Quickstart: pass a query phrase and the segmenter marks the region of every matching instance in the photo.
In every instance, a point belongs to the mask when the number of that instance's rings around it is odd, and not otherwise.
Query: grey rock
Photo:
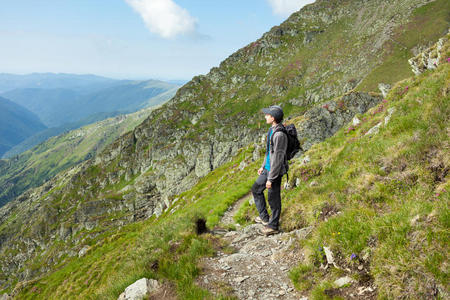
[[[241,277],[237,277],[233,280],[237,283],[241,283],[250,277],[248,276],[239,276]]]
[[[388,114],[385,118],[384,121],[384,125],[387,125],[390,120],[392,115],[395,111],[396,110],[395,107],[392,107],[388,109]]]
[[[352,282],[353,282],[353,279],[351,277],[347,276],[343,277],[342,277],[334,281],[334,285],[338,288],[339,288]]]
[[[355,116],[352,121],[353,126],[356,126],[360,124],[362,122]]]
[[[417,75],[418,75],[429,69],[435,69],[439,65],[442,54],[443,46],[447,40],[447,36],[438,40],[438,42],[431,47],[425,50],[425,51],[410,59],[408,61],[412,68],[412,71]]]
[[[125,289],[124,293],[121,294],[118,299],[121,300],[139,300],[143,299],[149,295],[151,293],[155,291],[159,288],[159,284],[156,280],[144,278],[141,278],[134,283],[129,286]]]
[[[372,135],[374,135],[378,133],[380,128],[382,124],[382,122],[380,122],[374,126],[366,132],[365,136]]]
[[[332,252],[329,247],[323,247],[323,251],[324,250],[328,265],[329,264],[334,264],[334,257]]]
[[[86,246],[83,247],[78,253],[78,257],[82,257],[83,256],[87,253],[90,248],[90,247],[86,245]]]
[[[390,84],[380,83],[378,85],[378,89],[379,89],[383,96],[384,97],[386,97],[391,88],[391,85]]]
[[[351,92],[335,100],[327,102],[320,106],[313,107],[304,114],[304,119],[299,123],[295,124],[298,132],[298,137],[304,151],[308,150],[313,144],[320,142],[331,136],[339,130],[343,126],[353,119],[356,114],[365,112],[370,108],[379,103],[382,99],[378,96],[374,96],[367,93]]]

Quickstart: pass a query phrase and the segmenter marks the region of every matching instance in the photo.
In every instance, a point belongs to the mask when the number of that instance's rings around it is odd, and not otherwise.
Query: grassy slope
[[[284,227],[289,228],[312,223],[316,228],[312,237],[306,243],[310,255],[308,261],[290,273],[298,287],[307,291],[312,288],[313,299],[325,297],[323,290],[340,275],[336,273],[325,273],[318,267],[323,260],[322,246],[329,246],[337,256],[341,266],[350,268],[354,277],[358,279],[357,265],[364,263],[370,263],[370,274],[374,279],[380,298],[396,298],[403,297],[414,299],[431,297],[435,286],[445,287],[448,282],[448,268],[449,212],[449,184],[448,173],[450,162],[448,128],[450,112],[448,91],[450,87],[449,67],[448,63],[435,72],[401,82],[387,97],[387,101],[363,116],[364,122],[353,130],[341,130],[336,136],[312,148],[309,152],[311,163],[305,166],[296,166],[294,173],[305,182],[286,194],[286,206],[290,208],[284,210]],[[363,136],[366,131],[384,118],[388,108],[396,108],[392,120],[373,137]],[[341,212],[325,221],[321,215],[330,211]],[[316,186],[310,187],[311,180],[318,182]],[[361,258],[367,253],[370,258],[365,261]],[[351,259],[352,254],[356,255],[356,259]]]
[[[353,130],[343,129],[325,142],[312,147],[308,154],[312,160],[308,165],[293,164],[290,177],[303,179],[300,186],[284,192],[282,223],[283,229],[288,230],[309,224],[315,227],[313,235],[304,243],[309,259],[290,273],[298,288],[312,295],[313,300],[327,298],[324,291],[340,272],[325,273],[317,267],[323,259],[322,246],[330,246],[338,258],[338,264],[356,270],[356,262],[349,257],[355,253],[358,260],[369,252],[370,275],[374,278],[380,298],[394,298],[406,296],[412,299],[428,296],[430,283],[443,286],[448,282],[447,249],[449,222],[449,182],[447,174],[450,161],[447,127],[449,112],[450,65],[446,64],[437,70],[397,84],[384,102],[361,117],[362,124]],[[114,299],[129,284],[143,276],[155,278],[165,282],[169,288],[174,288],[181,299],[198,299],[209,294],[192,284],[199,271],[195,264],[199,256],[214,254],[220,242],[210,235],[197,236],[194,231],[194,221],[198,216],[206,217],[208,227],[215,226],[223,213],[231,203],[247,193],[254,179],[259,162],[251,162],[252,148],[243,149],[233,161],[217,169],[204,178],[191,190],[183,194],[168,212],[158,219],[152,219],[126,226],[102,241],[101,237],[90,243],[92,247],[84,258],[71,260],[51,275],[26,286],[20,294],[20,299],[58,299],[81,298]],[[396,108],[390,122],[372,137],[363,135],[366,131],[385,117],[389,108]],[[255,214],[254,207],[243,205],[237,220],[244,224]],[[329,210],[341,213],[329,217],[327,222],[319,214]],[[244,160],[250,163],[243,171],[239,171],[239,164]],[[316,186],[309,186],[312,180],[318,182]],[[355,271],[352,276],[359,278]]]
[[[164,279],[177,290],[180,297],[184,299],[198,299],[208,294],[193,285],[193,280],[199,271],[195,263],[199,256],[213,253],[214,238],[209,235],[197,236],[194,229],[194,221],[199,217],[205,217],[209,228],[215,226],[228,206],[247,193],[254,179],[249,175],[259,162],[254,163],[243,172],[239,171],[239,165],[242,160],[251,161],[253,148],[245,149],[231,162],[213,171],[190,191],[182,194],[172,208],[177,208],[173,214],[169,211],[158,219],[153,218],[124,227],[113,234],[99,237],[94,241],[88,242],[92,247],[86,256],[80,259],[74,258],[51,275],[25,287],[18,296],[22,299],[77,299],[81,298],[104,299],[114,299],[128,285],[142,276]]]
[[[369,75],[368,74],[355,90],[362,91],[378,91],[378,83],[385,83],[392,84],[413,75],[407,60],[415,55],[412,50],[417,45],[425,45],[430,43],[429,41],[437,40],[447,32],[448,28],[450,6],[450,2],[445,0],[438,0],[421,7],[415,10],[407,23],[394,29],[392,37],[383,44],[384,53],[383,54],[384,58],[383,62],[373,69]],[[395,72],[391,72],[394,68]]]

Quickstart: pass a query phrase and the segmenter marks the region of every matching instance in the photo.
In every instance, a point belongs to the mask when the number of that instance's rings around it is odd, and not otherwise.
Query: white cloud
[[[179,6],[173,0],[125,0],[143,19],[147,27],[151,32],[159,35],[164,38],[172,38],[178,35],[185,34],[196,34],[196,26],[197,20],[189,14],[187,10]]]
[[[315,2],[315,0],[267,0],[272,8],[273,13],[280,16],[285,17],[286,17],[295,12],[299,10],[304,6],[311,3]]]

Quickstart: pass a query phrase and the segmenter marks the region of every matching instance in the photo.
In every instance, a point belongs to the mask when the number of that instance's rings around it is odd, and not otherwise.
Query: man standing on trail
[[[288,143],[287,134],[283,131],[284,127],[282,123],[284,114],[281,107],[276,105],[265,108],[261,111],[265,114],[266,123],[271,125],[267,135],[266,154],[262,167],[258,171],[259,176],[252,187],[252,192],[256,207],[260,215],[255,218],[255,222],[265,225],[261,232],[265,235],[269,235],[279,233],[279,222],[281,211],[281,199],[280,192],[282,176],[287,173],[287,161],[286,154]],[[266,203],[264,191],[267,187],[268,191],[268,201],[273,215],[270,218],[266,208]]]

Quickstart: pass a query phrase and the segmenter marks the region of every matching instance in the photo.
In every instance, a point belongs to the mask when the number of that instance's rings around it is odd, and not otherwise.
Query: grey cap
[[[281,107],[277,105],[273,105],[268,108],[263,108],[262,111],[264,114],[268,114],[275,118],[275,120],[280,121],[283,119],[284,115],[283,111]]]

